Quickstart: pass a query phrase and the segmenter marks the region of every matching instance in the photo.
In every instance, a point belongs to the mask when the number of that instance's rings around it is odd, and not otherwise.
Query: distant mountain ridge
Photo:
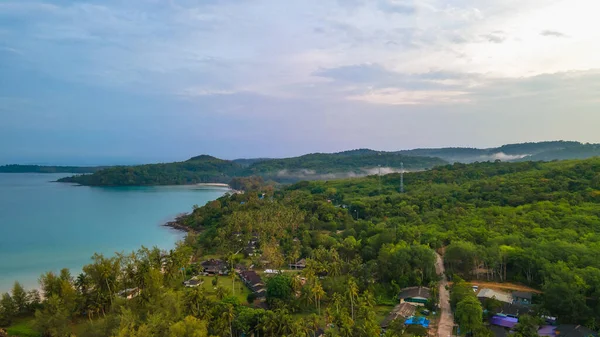
[[[88,167],[82,166],[54,166],[32,165],[18,165],[13,164],[7,165],[0,166],[0,173],[80,173],[78,174],[87,173],[93,173],[100,170],[107,168],[107,166]]]
[[[452,163],[453,162],[469,163],[473,162],[482,161],[500,160],[507,161],[545,161],[571,159],[584,159],[597,156],[600,156],[600,144],[588,144],[572,141],[547,141],[543,142],[535,142],[515,144],[509,144],[494,148],[479,149],[477,148],[449,148],[427,149],[420,149],[397,151],[397,153],[414,156],[428,156],[437,157]]]
[[[454,147],[433,149],[419,149],[395,151],[378,151],[370,149],[357,149],[333,153],[315,153],[289,158],[257,158],[225,160],[208,155],[200,155],[181,162],[98,168],[93,171],[76,171],[82,168],[70,167],[74,173],[92,173],[63,178],[58,181],[95,186],[132,186],[193,184],[210,182],[229,183],[233,177],[259,176],[264,179],[287,183],[302,180],[330,179],[384,173],[397,172],[401,166],[410,171],[421,170],[456,162],[467,163],[499,160],[504,161],[546,161],[568,159],[582,159],[600,156],[600,144],[586,144],[570,141],[548,141],[535,143],[509,144],[494,148],[483,149]],[[14,172],[16,167],[25,170],[26,166],[11,165],[0,167],[0,172]],[[33,172],[43,172],[45,167],[34,167]]]

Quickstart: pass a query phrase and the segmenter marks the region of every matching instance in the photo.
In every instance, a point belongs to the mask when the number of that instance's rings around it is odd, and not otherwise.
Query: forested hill
[[[360,149],[334,153],[314,153],[292,158],[274,159],[264,158],[250,159],[224,160],[205,155],[195,157],[183,162],[108,168],[89,175],[71,177],[59,180],[63,182],[72,182],[85,185],[104,186],[137,185],[164,185],[189,184],[211,182],[228,183],[235,177],[259,176],[266,180],[288,183],[304,180],[318,180],[362,176],[380,172],[387,173],[399,170],[403,162],[406,170],[415,171],[427,169],[448,163],[459,162],[465,163],[497,160],[508,161],[546,161],[566,159],[584,159],[600,155],[600,145],[563,141],[552,141],[535,143],[512,144],[490,149],[460,148],[420,149],[390,152],[377,151],[369,149]]]
[[[284,178],[288,177],[297,180],[301,178],[307,179],[316,178],[335,178],[337,174],[341,177],[347,176],[373,174],[377,173],[380,166],[386,170],[393,169],[400,169],[402,163],[407,170],[420,170],[447,163],[439,158],[401,155],[396,153],[368,150],[356,150],[331,154],[321,153],[309,154],[298,157],[281,159],[262,160],[251,165],[244,171],[245,175],[257,175]]]
[[[571,141],[549,141],[545,142],[510,144],[494,148],[481,149],[475,148],[450,148],[428,149],[419,149],[400,151],[396,153],[415,156],[426,156],[439,157],[451,163],[456,162],[469,163],[474,162],[499,160],[506,161],[544,161],[574,159],[583,159],[600,156],[600,144],[587,144]]]
[[[182,162],[155,164],[132,166],[122,166],[107,168],[89,175],[81,175],[59,179],[59,182],[69,182],[92,186],[139,186],[162,185],[177,185],[201,183],[227,183],[243,169],[241,165],[233,162],[205,155],[201,155]]]
[[[436,158],[417,156],[409,156],[392,153],[383,153],[371,151],[362,154],[354,154],[350,155],[346,153],[328,154],[312,154],[299,157],[282,159],[265,159],[228,161],[205,155],[195,157],[183,162],[107,168],[90,175],[82,175],[60,179],[59,182],[70,182],[94,186],[163,185],[193,184],[210,182],[229,183],[234,177],[244,177],[256,175],[266,179],[282,182],[293,182],[305,179],[316,179],[333,178],[339,176],[351,176],[373,174],[381,167],[386,170],[400,169],[402,162],[407,170],[422,170],[447,163],[443,160]]]
[[[429,270],[430,265],[413,265],[409,254],[393,246],[422,245],[436,249],[445,247],[445,262],[450,273],[469,279],[520,282],[542,290],[544,294],[536,301],[541,311],[559,317],[561,322],[594,324],[600,320],[600,157],[591,159],[543,163],[539,162],[508,163],[502,162],[445,165],[428,171],[405,174],[405,193],[399,193],[400,175],[396,174],[341,180],[299,182],[273,194],[272,198],[259,199],[254,193],[226,196],[195,210],[180,223],[203,232],[200,242],[207,249],[220,246],[229,226],[235,226],[235,232],[249,232],[274,221],[266,214],[285,214],[284,209],[296,210],[304,214],[302,221],[293,224],[304,230],[298,236],[302,245],[300,256],[310,256],[319,245],[346,252],[349,246],[365,261],[378,261],[362,265],[359,275],[377,275],[381,285],[374,293],[383,296],[391,280],[401,287],[420,283],[413,270]],[[284,255],[294,246],[283,240],[280,248]]]
[[[100,170],[106,167],[89,167],[67,166],[51,166],[29,165],[5,165],[0,167],[0,173],[76,173],[80,174],[85,173],[92,173]]]

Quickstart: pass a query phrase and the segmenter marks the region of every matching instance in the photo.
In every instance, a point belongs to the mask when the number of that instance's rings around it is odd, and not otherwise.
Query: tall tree
[[[466,332],[471,332],[482,324],[482,319],[483,311],[481,305],[479,301],[475,296],[471,295],[466,297],[458,303],[456,308],[455,315],[457,321],[461,329]]]
[[[192,316],[186,316],[185,319],[174,324],[169,328],[169,337],[208,337],[207,325],[206,323]]]

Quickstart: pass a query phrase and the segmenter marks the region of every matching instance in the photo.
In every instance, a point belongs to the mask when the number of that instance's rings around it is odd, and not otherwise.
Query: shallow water
[[[90,257],[96,252],[111,256],[115,252],[129,252],[143,245],[148,247],[157,246],[163,249],[171,248],[184,234],[161,225],[181,213],[190,211],[195,204],[202,205],[223,195],[226,190],[222,188],[205,188],[186,186],[152,187],[121,187],[111,188],[78,186],[51,182],[67,174],[0,174],[0,292],[9,290],[14,281],[18,280],[28,288],[37,287],[40,274],[46,271],[58,271],[62,268],[70,268],[75,275],[82,266],[90,262]]]

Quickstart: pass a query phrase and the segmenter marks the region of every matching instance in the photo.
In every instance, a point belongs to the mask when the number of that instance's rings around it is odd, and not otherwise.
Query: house
[[[555,336],[562,337],[599,337],[598,333],[590,329],[580,325],[565,324],[561,324],[556,327],[555,332]]]
[[[295,263],[289,264],[289,267],[293,269],[302,269],[306,268],[306,259],[301,259]]]
[[[247,271],[242,271],[238,274],[246,286],[254,293],[259,297],[266,297],[266,289],[264,284],[260,276],[255,271],[249,270]]]
[[[513,303],[500,302],[501,306],[495,309],[491,314],[498,314],[502,316],[507,316],[517,318],[521,315],[528,314],[532,313],[532,307],[528,305],[512,304]],[[489,298],[483,297],[478,298],[482,305],[482,307],[486,307],[486,302]],[[487,310],[484,311],[487,313]]]
[[[494,298],[499,301],[506,303],[512,303],[513,301],[512,295],[508,293],[498,291],[486,288],[482,289],[481,289],[477,295],[478,298]]]
[[[528,292],[523,292],[517,291],[512,293],[513,302],[511,303],[523,305],[528,305],[532,304],[532,293]]]
[[[414,315],[416,311],[416,306],[410,304],[406,302],[398,304],[382,322],[380,325],[382,329],[386,329],[393,321],[399,318],[406,319]]]
[[[198,287],[199,285],[203,284],[203,281],[195,279],[191,279],[187,281],[185,281],[183,282],[184,286],[190,288]]]
[[[429,288],[423,287],[411,287],[402,289],[399,295],[399,299],[401,303],[406,302],[413,303],[417,305],[423,305],[427,303],[431,297]]]
[[[521,315],[529,314],[533,311],[532,310],[531,306],[517,304],[505,303],[503,302],[502,306],[500,307],[498,312],[496,313],[502,314],[506,316],[513,317],[517,317]]]
[[[255,255],[256,255],[256,247],[255,245],[251,243],[251,240],[244,249],[244,251],[245,255],[251,257]]]
[[[208,275],[224,275],[228,273],[226,261],[225,263],[224,261],[217,259],[212,259],[201,262],[201,266],[202,266],[205,274]]]
[[[512,328],[517,325],[518,321],[518,318],[511,317],[500,315],[494,315],[490,320],[490,324],[493,325],[511,329]]]

